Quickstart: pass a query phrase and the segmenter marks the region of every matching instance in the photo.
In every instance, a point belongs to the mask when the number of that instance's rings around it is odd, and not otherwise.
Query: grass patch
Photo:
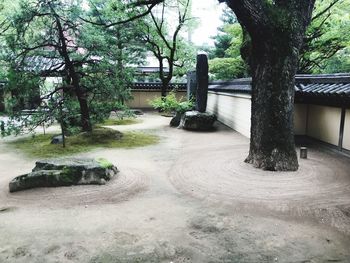
[[[17,149],[22,151],[30,157],[47,158],[65,156],[89,151],[96,148],[130,148],[141,147],[158,143],[159,139],[158,136],[140,132],[126,132],[122,134],[118,131],[106,128],[97,128],[91,133],[82,133],[75,135],[66,138],[66,146],[64,149],[61,144],[51,144],[51,139],[54,134],[48,134],[44,135],[42,134],[31,137],[23,138],[7,143]]]
[[[141,123],[141,120],[139,120],[134,118],[132,119],[108,119],[106,120],[102,123],[100,125],[110,126],[119,125],[130,125],[134,124]]]

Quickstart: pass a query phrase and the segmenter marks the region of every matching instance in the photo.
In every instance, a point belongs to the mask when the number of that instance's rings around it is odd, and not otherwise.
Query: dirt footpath
[[[194,133],[168,127],[170,119],[153,114],[145,114],[142,123],[117,128],[121,130],[143,130],[157,134],[162,138],[158,145],[126,150],[100,149],[80,156],[108,158],[121,170],[120,175],[104,186],[83,186],[35,189],[9,194],[8,183],[15,176],[29,172],[36,161],[24,156],[0,143],[0,262],[106,262],[304,262],[350,262],[350,162],[348,158],[316,148],[309,151],[309,160],[301,160],[299,172],[286,173],[263,172],[243,163],[248,151],[249,140],[221,125],[216,132],[204,133]]]

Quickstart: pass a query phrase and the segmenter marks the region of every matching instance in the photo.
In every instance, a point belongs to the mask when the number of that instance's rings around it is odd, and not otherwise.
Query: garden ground
[[[249,140],[220,124],[216,132],[196,133],[168,127],[170,119],[153,114],[147,114],[142,117],[143,123],[114,127],[121,131],[136,130],[157,134],[161,139],[158,144],[134,149],[98,149],[78,156],[105,158],[116,164],[120,171],[119,175],[104,186],[83,186],[35,189],[9,194],[8,182],[16,176],[28,172],[33,168],[35,160],[22,154],[1,141],[0,168],[0,262],[305,262],[350,262],[350,158],[316,147],[309,150],[309,159],[300,161],[300,171],[283,173],[260,171],[243,162],[248,150]]]

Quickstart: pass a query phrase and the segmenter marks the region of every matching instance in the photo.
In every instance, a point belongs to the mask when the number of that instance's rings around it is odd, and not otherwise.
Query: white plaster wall
[[[334,145],[338,145],[339,139],[339,134],[341,114],[341,109],[339,108],[324,106],[313,105],[309,105],[308,123],[307,130],[307,135],[317,139]]]
[[[294,107],[294,131],[295,135],[306,135],[307,119],[307,107],[309,107],[305,104],[295,104]]]
[[[250,95],[240,94],[232,94],[216,92],[209,92],[208,96],[207,111],[213,113],[217,115],[219,121],[230,127],[245,136],[250,137],[251,111],[251,99]]]
[[[296,135],[306,135],[337,146],[339,141],[339,132],[341,112],[341,108],[313,105],[299,104],[295,104],[294,123],[294,131]],[[237,131],[246,137],[250,137],[251,105],[250,95],[240,94],[233,94],[217,92],[209,92],[207,110],[217,115],[219,121]],[[350,113],[348,109],[346,117],[344,135],[343,148],[350,149]]]

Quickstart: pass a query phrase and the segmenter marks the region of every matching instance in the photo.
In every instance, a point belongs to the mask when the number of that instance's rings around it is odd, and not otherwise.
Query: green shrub
[[[172,91],[165,97],[158,97],[150,101],[150,105],[156,109],[161,111],[167,114],[183,113],[193,108],[193,101],[191,100],[188,101],[181,98],[178,100],[176,97],[176,92]]]

